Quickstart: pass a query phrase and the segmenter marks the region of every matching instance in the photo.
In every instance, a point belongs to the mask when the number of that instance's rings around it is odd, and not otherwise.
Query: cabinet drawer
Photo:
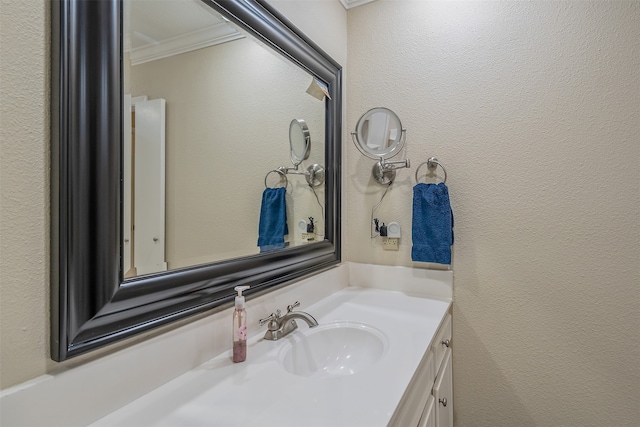
[[[436,334],[431,346],[432,351],[434,355],[436,369],[439,369],[441,363],[450,344],[452,336],[451,319],[451,315],[448,313],[438,331]]]

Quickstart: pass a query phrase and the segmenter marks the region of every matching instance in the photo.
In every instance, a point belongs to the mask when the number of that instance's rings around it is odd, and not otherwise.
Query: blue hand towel
[[[443,264],[451,264],[451,247],[453,243],[453,215],[450,205],[448,189],[444,183],[432,184],[419,183],[413,187],[412,248],[412,261],[427,262]]]
[[[286,194],[286,188],[281,187],[277,188],[267,188],[263,191],[259,225],[259,236],[257,244],[260,248],[261,253],[285,247],[284,236],[288,234],[285,196]]]

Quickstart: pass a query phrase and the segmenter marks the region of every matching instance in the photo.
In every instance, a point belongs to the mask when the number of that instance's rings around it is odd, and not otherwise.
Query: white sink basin
[[[283,339],[285,343],[279,354],[279,360],[286,371],[299,376],[319,378],[351,375],[370,367],[378,362],[385,354],[388,348],[388,340],[384,333],[376,328],[362,323],[342,321],[331,323],[302,331],[298,330]]]

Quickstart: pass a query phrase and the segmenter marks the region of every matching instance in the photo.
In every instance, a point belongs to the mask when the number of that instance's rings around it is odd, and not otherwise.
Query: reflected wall
[[[302,172],[312,163],[324,164],[325,155],[324,102],[305,93],[312,77],[251,37],[243,37],[228,42],[135,65],[125,57],[125,94],[166,99],[165,261],[169,270],[260,253],[257,244],[261,200],[266,173],[281,166],[292,166],[289,153],[289,124],[292,119],[305,119],[311,135],[311,154],[299,167]],[[317,241],[324,238],[324,185],[315,188],[316,196],[302,175],[289,174],[286,199],[289,234],[284,238],[289,246],[307,244],[297,223],[312,217],[316,223]],[[268,182],[269,186],[277,185],[277,174],[270,174]]]

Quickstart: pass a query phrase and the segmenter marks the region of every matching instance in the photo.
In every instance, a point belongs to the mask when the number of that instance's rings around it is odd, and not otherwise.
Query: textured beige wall
[[[0,234],[0,384],[2,388],[45,373],[48,348],[49,202],[49,70],[49,4],[43,0],[38,1],[2,0],[0,4]]]
[[[400,171],[377,216],[386,221],[399,220],[404,231],[399,253],[383,252],[378,242],[370,242],[368,226],[371,206],[379,200],[383,189],[369,179],[372,162],[360,155],[352,145],[348,148],[347,226],[348,260],[410,266],[411,191],[415,166],[436,155],[447,168],[455,222],[454,363],[455,419],[458,426],[602,425],[635,426],[640,425],[640,317],[640,170],[640,2],[443,2],[378,0],[348,12],[349,96],[347,127],[353,129],[359,116],[372,106],[386,106],[398,113],[408,131],[406,155],[412,162],[412,169]]]
[[[48,0],[0,0],[0,133],[0,275],[0,388],[6,388],[54,370],[73,368],[88,359],[99,357],[105,353],[100,351],[63,363],[54,363],[49,358],[49,133],[49,109],[50,73],[49,52],[50,4]],[[291,20],[341,63],[346,63],[346,12],[337,1],[307,0],[303,5],[300,1],[276,0],[274,4]],[[308,15],[309,10],[315,11],[313,16]],[[326,22],[317,18],[326,16]]]
[[[347,13],[341,4],[339,0],[268,0],[271,4],[298,28],[343,67],[347,66]]]

